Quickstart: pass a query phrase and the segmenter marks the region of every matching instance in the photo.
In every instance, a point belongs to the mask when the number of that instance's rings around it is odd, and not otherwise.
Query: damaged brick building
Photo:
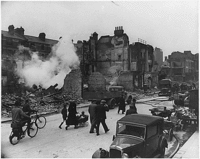
[[[115,27],[114,34],[113,36],[108,35],[102,36],[98,39],[98,35],[96,32],[91,35],[88,41],[79,41],[75,44],[74,44],[77,49],[77,54],[81,62],[81,67],[83,76],[87,78],[93,72],[99,72],[105,77],[107,85],[122,85],[127,90],[132,91],[137,88],[143,88],[144,84],[149,84],[149,86],[154,86],[157,80],[157,73],[155,73],[156,69],[154,67],[155,60],[154,57],[154,48],[150,45],[139,42],[136,42],[132,44],[129,44],[129,39],[128,35],[124,32],[123,27]]]
[[[198,53],[194,54],[191,53],[191,51],[185,51],[183,52],[184,53],[176,51],[178,52],[174,52],[166,58],[166,62],[167,61],[169,65],[168,72],[168,78],[172,79],[174,81],[185,82],[194,81],[198,81],[199,65],[199,60],[198,62],[199,56],[199,54]]]
[[[1,52],[2,58],[1,60],[2,64],[2,76],[1,80],[2,84],[2,93],[11,93],[15,92],[16,88],[20,88],[23,87],[23,81],[21,81],[22,83],[21,85],[18,76],[16,75],[16,71],[17,63],[19,64],[20,63],[22,68],[23,66],[23,62],[31,58],[29,51],[35,52],[37,51],[40,58],[44,59],[48,56],[51,51],[51,47],[58,42],[57,40],[47,39],[45,33],[40,33],[38,37],[35,36],[25,35],[25,31],[24,28],[20,27],[21,28],[16,28],[12,25],[8,26],[8,31],[1,30],[2,38],[2,48]],[[19,52],[19,46],[26,48],[22,50],[24,50],[25,51]],[[16,90],[20,90],[22,89],[18,89]]]

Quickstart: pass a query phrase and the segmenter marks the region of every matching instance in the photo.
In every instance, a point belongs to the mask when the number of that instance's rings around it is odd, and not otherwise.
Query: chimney
[[[14,26],[13,25],[9,25],[8,30],[9,34],[14,35]]]
[[[20,28],[16,28],[15,31],[16,33],[23,36],[24,34],[24,30],[21,26]]]
[[[122,26],[118,26],[120,27],[115,27],[114,35],[117,36],[122,36],[124,33],[124,31]]]
[[[46,34],[44,33],[40,33],[39,35],[39,39],[43,41],[45,41],[45,38]]]
[[[95,31],[93,34],[94,41],[95,40],[97,43],[98,39],[98,35]]]

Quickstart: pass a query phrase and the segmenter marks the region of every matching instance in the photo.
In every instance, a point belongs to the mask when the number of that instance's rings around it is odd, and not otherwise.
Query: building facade
[[[163,63],[163,51],[159,48],[155,47],[154,54],[155,61],[158,65],[158,68],[157,68],[159,71]]]
[[[198,53],[196,54],[192,54],[191,51],[184,51],[183,53],[179,52],[173,52],[172,54],[168,56],[168,60],[167,60],[170,66],[170,75],[169,73],[170,78],[174,81],[180,81],[184,82],[193,81],[198,81]]]
[[[155,74],[154,73],[154,48],[150,45],[144,44],[140,42],[137,42],[133,44],[129,44],[129,39],[128,35],[124,32],[123,27],[115,27],[114,34],[113,36],[108,35],[102,36],[98,39],[98,35],[96,32],[92,34],[89,40],[84,42],[79,41],[75,44],[74,44],[77,49],[77,54],[81,62],[81,66],[82,72],[86,77],[92,73],[90,72],[100,72],[106,78],[107,84],[116,85],[120,85],[124,86],[128,90],[133,90],[136,88],[142,88],[144,84],[148,84],[151,86],[153,82]]]

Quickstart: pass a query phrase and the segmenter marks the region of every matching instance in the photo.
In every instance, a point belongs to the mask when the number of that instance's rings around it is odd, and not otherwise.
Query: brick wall
[[[81,73],[80,69],[73,69],[75,70],[70,70],[72,71],[68,74],[66,76],[64,80],[63,93],[70,96],[70,97],[75,99],[77,98],[81,98],[81,79],[82,81],[81,77]]]

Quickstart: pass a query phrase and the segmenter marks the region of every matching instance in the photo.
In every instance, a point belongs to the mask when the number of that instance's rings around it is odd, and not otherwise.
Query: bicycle
[[[32,115],[32,118],[35,118],[35,123],[36,123],[38,128],[41,129],[45,127],[46,123],[47,122],[45,117],[43,115],[39,114],[38,113],[36,110],[36,115]]]
[[[31,119],[30,127],[29,128],[27,123],[24,123],[26,124],[22,126],[22,132],[20,132],[20,128],[19,126],[17,127],[12,128],[11,135],[10,133],[9,140],[12,145],[16,145],[19,141],[25,137],[27,131],[28,136],[32,138],[35,137],[38,131],[38,127],[36,123],[35,124],[35,120]]]

